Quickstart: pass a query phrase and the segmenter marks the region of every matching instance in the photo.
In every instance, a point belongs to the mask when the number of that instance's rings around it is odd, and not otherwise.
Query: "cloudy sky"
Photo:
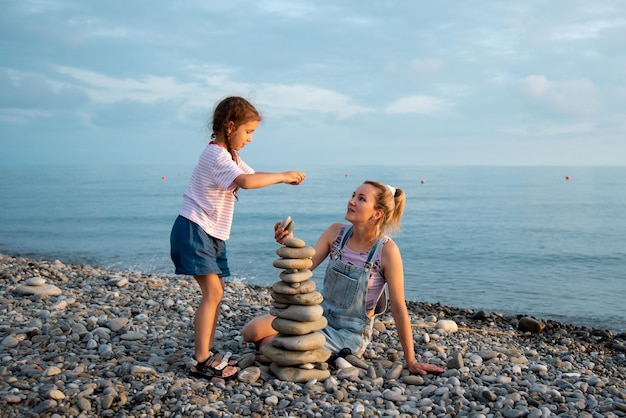
[[[194,165],[209,136],[206,126],[216,102],[227,95],[242,95],[252,101],[266,118],[241,156],[256,169],[313,163],[342,164],[489,165],[626,165],[626,4],[623,0],[583,1],[520,0],[510,1],[334,1],[302,0],[164,1],[0,0],[0,163],[153,163]]]

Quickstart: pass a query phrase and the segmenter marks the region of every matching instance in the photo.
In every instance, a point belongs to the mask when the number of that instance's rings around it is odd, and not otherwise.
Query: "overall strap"
[[[383,290],[376,303],[374,310],[374,315],[372,318],[381,314],[387,309],[387,291],[388,285],[387,283],[383,286]],[[374,258],[378,252],[382,250],[383,245],[388,241],[389,237],[385,235],[377,240],[375,244],[371,250],[367,260],[365,266],[369,269]],[[382,259],[381,262],[382,265]]]
[[[341,258],[341,254],[344,246],[349,238],[352,234],[352,230],[353,228],[351,224],[349,227],[344,230],[342,239],[339,246],[337,250],[339,258]]]
[[[371,263],[375,256],[378,251],[379,248],[383,242],[385,238],[386,237],[382,237],[377,239],[375,243],[372,247],[369,254],[365,264],[368,268],[371,267]]]

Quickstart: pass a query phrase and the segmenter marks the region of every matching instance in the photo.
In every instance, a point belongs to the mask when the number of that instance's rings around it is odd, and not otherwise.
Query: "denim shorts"
[[[170,238],[171,252],[170,251],[171,258],[175,266],[175,274],[188,275],[194,276],[203,275],[216,274],[220,277],[225,277],[230,276],[230,272],[227,260],[225,242],[209,235],[198,225],[184,217],[179,215],[173,225]]]
[[[364,352],[370,343],[372,338],[373,324],[373,319],[370,323],[370,327],[365,328],[362,333],[356,332],[354,326],[343,328],[342,324],[348,325],[352,321],[344,319],[331,319],[326,327],[318,332],[323,334],[326,339],[324,347],[330,350],[333,354],[337,354],[343,349],[350,349],[350,352],[360,357]],[[330,325],[330,321],[336,324],[336,328]],[[328,312],[324,312],[325,317]]]

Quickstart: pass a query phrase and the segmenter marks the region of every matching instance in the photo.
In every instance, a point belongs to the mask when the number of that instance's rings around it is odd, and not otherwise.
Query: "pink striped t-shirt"
[[[209,235],[225,241],[229,239],[234,210],[235,197],[234,193],[237,189],[234,179],[241,174],[253,174],[254,170],[239,158],[239,162],[233,161],[229,152],[219,144],[209,143],[202,153],[191,177],[190,182],[183,195],[183,204],[179,214],[197,224]]]

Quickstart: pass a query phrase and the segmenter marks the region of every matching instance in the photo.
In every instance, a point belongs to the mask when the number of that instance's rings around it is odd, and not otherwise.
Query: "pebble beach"
[[[361,359],[350,356],[329,366],[332,375],[323,381],[293,382],[279,380],[272,374],[266,358],[251,348],[239,348],[236,339],[247,320],[270,311],[270,288],[227,282],[216,337],[216,349],[232,352],[241,369],[235,378],[203,380],[190,377],[187,372],[193,349],[193,316],[201,294],[192,278],[107,270],[87,265],[70,265],[57,260],[36,260],[0,254],[0,414],[4,417],[177,417],[198,416],[221,417],[241,416],[262,417],[536,417],[626,417],[626,334],[536,319],[529,311],[515,316],[412,301],[407,302],[414,331],[418,361],[435,364],[447,370],[441,375],[412,376],[402,367],[403,357],[390,313],[377,318],[372,343]],[[543,329],[520,329],[521,319],[539,322]]]

